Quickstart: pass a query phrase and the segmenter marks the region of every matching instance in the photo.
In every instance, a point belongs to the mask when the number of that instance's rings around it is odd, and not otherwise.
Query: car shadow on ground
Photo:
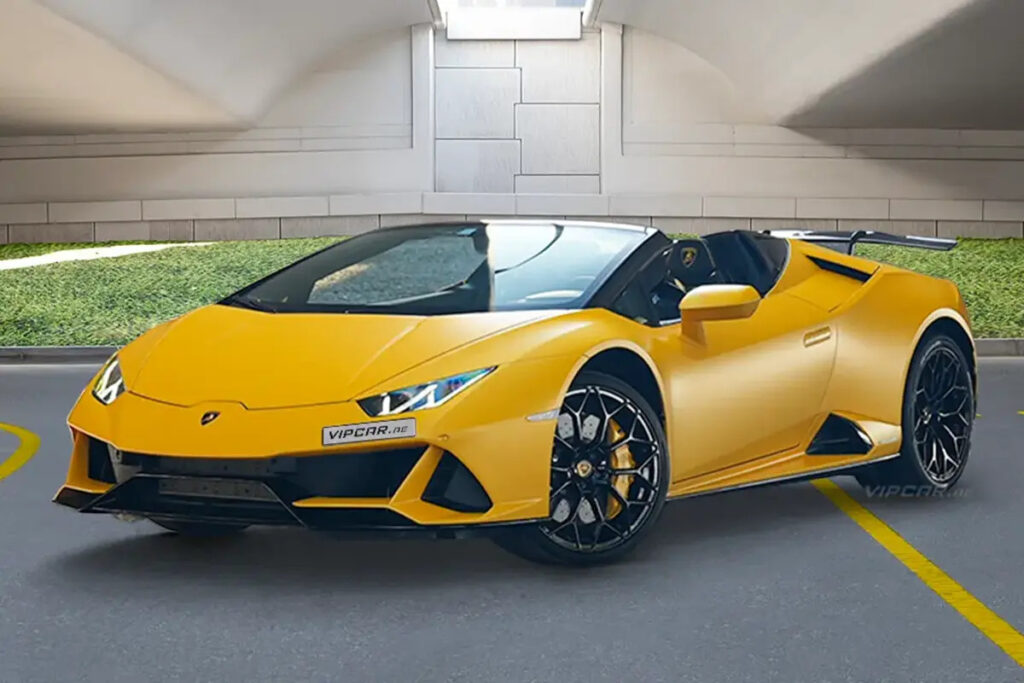
[[[132,535],[61,554],[48,561],[37,575],[37,581],[79,584],[91,592],[110,591],[120,595],[134,586],[142,588],[158,581],[163,587],[217,585],[221,590],[237,586],[245,590],[306,591],[312,588],[343,589],[347,586],[365,590],[417,585],[429,588],[458,583],[499,583],[511,578],[531,577],[541,581],[560,581],[571,575],[577,580],[606,582],[610,577],[635,571],[639,567],[683,562],[707,570],[734,553],[737,546],[755,550],[758,544],[771,544],[773,533],[794,534],[794,527],[810,527],[807,533],[814,537],[814,527],[838,514],[828,501],[809,485],[801,484],[672,502],[637,550],[622,562],[581,572],[570,568],[534,565],[511,555],[484,538],[444,541],[416,539],[350,539],[292,529],[256,529],[234,536],[216,539],[190,539],[163,532],[145,521],[129,527]]]

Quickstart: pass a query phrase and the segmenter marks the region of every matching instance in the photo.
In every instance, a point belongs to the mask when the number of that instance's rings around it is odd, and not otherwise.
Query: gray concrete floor
[[[1024,672],[810,485],[797,484],[672,503],[635,557],[618,565],[584,571],[537,567],[506,554],[485,541],[342,541],[297,530],[255,530],[233,539],[200,543],[163,534],[147,523],[124,524],[105,517],[80,515],[49,503],[66,468],[68,443],[64,417],[93,368],[81,366],[0,366],[0,421],[21,425],[41,435],[41,450],[20,470],[0,483],[0,681],[331,681],[395,680],[526,681],[1022,681]],[[981,398],[973,454],[958,497],[927,500],[866,500],[852,481],[841,484],[971,592],[1018,628],[1024,630],[1024,515],[1024,415],[1024,360],[984,359],[981,368]],[[12,451],[15,440],[0,436],[0,460]]]

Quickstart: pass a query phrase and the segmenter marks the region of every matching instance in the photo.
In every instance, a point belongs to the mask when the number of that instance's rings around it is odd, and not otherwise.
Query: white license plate
[[[361,423],[324,427],[322,431],[322,442],[324,446],[412,437],[416,435],[416,422],[415,418],[400,419],[366,423]]]
[[[263,482],[254,481],[208,478],[165,478],[158,480],[158,492],[163,495],[168,495],[276,502],[276,497]]]

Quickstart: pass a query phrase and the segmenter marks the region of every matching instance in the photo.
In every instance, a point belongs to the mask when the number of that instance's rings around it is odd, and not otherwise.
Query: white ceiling
[[[631,25],[676,41],[724,73],[742,96],[768,120],[784,124],[816,126],[909,127],[1024,127],[1024,54],[1019,31],[1024,24],[1023,0],[755,0],[596,0],[596,20]]]
[[[602,0],[596,19],[635,26],[678,42],[719,69],[770,119],[780,120],[807,105],[835,85],[923,31],[949,13],[969,3],[973,0],[787,0],[783,4],[776,0]]]
[[[429,0],[91,0],[0,0],[0,128],[6,132],[204,128],[243,126],[257,119],[283,89],[336,50],[378,32],[433,21]]]
[[[0,0],[0,133],[244,128],[259,120],[280,94],[336,51],[377,33],[434,20],[435,0]],[[679,43],[718,69],[748,106],[762,113],[763,119],[789,125],[891,127],[1024,127],[1024,54],[1018,28],[1024,25],[1024,0],[638,0],[596,0],[596,19],[635,26]],[[559,4],[573,0],[542,0]]]

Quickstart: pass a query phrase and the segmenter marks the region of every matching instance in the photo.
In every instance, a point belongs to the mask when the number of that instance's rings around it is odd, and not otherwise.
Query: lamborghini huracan
[[[976,357],[964,302],[955,284],[856,257],[855,245],[874,242],[948,250],[956,242],[864,232],[724,232],[675,241],[654,228],[582,222],[496,220],[382,229],[335,243],[217,302],[155,327],[111,357],[80,396],[68,419],[73,443],[69,472],[54,501],[85,512],[144,518],[178,534],[211,536],[237,532],[250,525],[291,525],[326,531],[424,532],[444,538],[481,532],[529,560],[575,564],[604,562],[625,554],[650,530],[667,500],[834,474],[853,474],[863,485],[953,487],[965,469],[975,411]]]

